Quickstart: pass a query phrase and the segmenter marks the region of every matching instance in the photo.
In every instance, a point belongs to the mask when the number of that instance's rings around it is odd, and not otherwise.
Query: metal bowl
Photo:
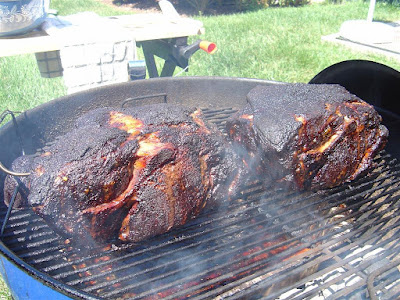
[[[27,33],[41,25],[47,15],[47,12],[49,8],[50,0],[10,0],[6,1],[0,1],[0,37],[18,35]]]

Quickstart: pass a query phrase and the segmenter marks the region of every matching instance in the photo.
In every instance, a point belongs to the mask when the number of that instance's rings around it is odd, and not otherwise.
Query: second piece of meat
[[[247,97],[247,105],[227,122],[227,131],[248,170],[254,177],[261,178],[265,183],[288,187],[301,190],[330,188],[345,182],[353,180],[366,171],[372,164],[373,157],[385,146],[389,132],[381,123],[381,117],[372,106],[357,97],[338,85],[314,85],[297,83],[299,84],[279,84],[268,86],[258,86],[251,90]]]

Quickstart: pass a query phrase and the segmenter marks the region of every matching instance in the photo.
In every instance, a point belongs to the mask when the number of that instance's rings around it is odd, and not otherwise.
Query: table
[[[107,17],[108,19],[113,20],[131,31],[136,42],[141,42],[174,38],[204,34],[204,28],[202,22],[187,18],[178,17],[172,18],[167,15],[153,13],[155,14],[143,14],[127,15]],[[0,38],[0,57],[51,51],[60,50],[62,46],[62,41],[55,37],[47,35],[43,30],[37,30],[21,36],[4,38]]]
[[[192,19],[179,16],[172,4],[165,0],[161,0],[159,4],[161,8],[161,13],[125,15],[120,16],[104,17],[122,27],[130,32],[137,45],[142,47],[145,56],[146,64],[150,77],[167,76],[172,76],[176,65],[185,68],[188,63],[188,59],[175,57],[174,52],[174,48],[187,46],[187,38],[191,36],[204,34],[204,28],[202,22]],[[15,37],[0,38],[0,57],[28,54],[45,53],[55,51],[59,51],[63,46],[63,42],[62,38],[49,35],[44,30],[36,30],[31,33]],[[154,56],[158,56],[166,61],[160,75],[155,64]]]

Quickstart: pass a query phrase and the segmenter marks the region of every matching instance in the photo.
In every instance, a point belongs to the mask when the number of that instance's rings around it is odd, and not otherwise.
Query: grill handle
[[[9,114],[11,116],[14,127],[16,131],[16,135],[17,135],[20,145],[22,153],[22,155],[25,155],[24,147],[23,143],[22,136],[19,129],[18,123],[15,116],[15,113],[21,113],[19,112],[14,112],[9,110],[5,110],[0,116],[0,125]],[[29,173],[25,173],[15,172],[8,169],[0,162],[0,170],[4,172],[9,175],[20,177],[28,176],[31,174]]]
[[[14,190],[3,222],[2,226],[0,230],[0,236],[3,236],[4,231],[11,213],[16,197],[21,185],[23,185],[21,181],[18,177],[25,177],[30,175],[30,173],[15,172],[8,169],[0,162],[0,170],[9,175],[14,176],[16,181],[17,181],[17,185]],[[24,147],[17,120],[16,121],[15,113],[9,110],[5,110],[0,116],[0,125],[8,115],[10,115],[20,144],[22,155],[25,155]]]
[[[30,175],[32,173],[16,172],[12,171],[8,169],[0,162],[0,170],[9,175],[20,177],[25,177]]]

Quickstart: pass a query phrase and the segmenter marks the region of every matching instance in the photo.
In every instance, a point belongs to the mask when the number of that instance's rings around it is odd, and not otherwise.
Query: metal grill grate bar
[[[356,253],[355,255],[344,258],[339,257],[345,254],[352,249],[357,248],[361,245],[371,241],[366,239],[362,240],[356,239],[356,241],[346,245],[345,241],[350,238],[354,238],[354,233],[349,236],[344,236],[346,239],[339,238],[329,243],[334,245],[338,243],[341,245],[345,243],[345,246],[331,251],[328,249],[323,249],[323,253],[322,262],[331,262],[331,263],[312,275],[311,278],[305,278],[297,282],[297,286],[301,286],[311,279],[315,280],[320,277],[341,268],[347,268],[348,270],[340,276],[324,283],[320,283],[315,289],[301,294],[299,296],[291,295],[290,299],[303,299],[315,296],[322,290],[328,288],[332,285],[339,282],[348,277],[356,274],[360,276],[357,272],[361,272],[369,266],[370,261],[366,261],[362,263],[356,268],[351,267],[350,263],[363,255],[367,255],[370,251],[375,250],[388,244],[391,242],[396,241],[396,236],[389,240],[384,244],[373,244],[376,240],[371,243],[374,245],[369,248]],[[283,280],[286,275],[286,272],[279,277],[275,276],[272,278],[268,278],[267,286],[280,280]],[[286,288],[278,291],[278,292],[269,294],[270,298],[278,297],[283,293],[288,292],[291,288]],[[241,293],[239,297],[247,296],[256,293],[253,288],[252,290]],[[384,260],[386,257],[384,252],[373,258],[380,260]],[[390,251],[395,253],[400,251],[400,247],[396,247]],[[362,274],[365,283],[366,275]],[[262,285],[259,289],[266,289]],[[347,292],[342,289],[343,294]],[[354,286],[352,285],[351,290],[352,291]],[[327,244],[323,244],[323,246],[327,246]]]
[[[316,278],[334,270],[347,264],[356,258],[352,257],[345,259],[339,257],[358,245],[368,242],[371,236],[359,240],[356,236],[366,228],[358,228],[334,238],[334,234],[325,236],[323,237],[326,241],[322,244],[312,249],[317,253],[321,252],[323,256],[319,258],[312,258],[313,261],[320,262],[327,262],[333,259],[337,262],[333,264],[314,274],[311,277]],[[267,285],[271,285],[285,279],[285,277],[289,275],[286,270],[281,274],[274,274],[274,278],[268,278]],[[281,289],[278,294],[271,294],[271,297],[278,296],[283,292],[287,292],[290,288],[285,289]],[[306,283],[310,278],[306,278],[297,282],[299,286]],[[215,296],[222,292],[216,290],[206,296]],[[328,249],[338,244],[340,247],[335,249],[333,252]],[[348,244],[346,242],[352,239],[356,239],[356,242]],[[254,275],[252,277],[262,276],[264,271]],[[394,237],[386,242],[388,243],[396,240],[396,238]],[[381,220],[378,225],[385,223],[388,220]],[[381,247],[381,245],[377,244],[370,249]],[[359,255],[367,253],[365,251],[358,253]],[[240,297],[247,294],[241,293]],[[394,226],[389,229],[398,228]],[[378,241],[374,241],[371,243],[373,244]],[[328,287],[326,286],[318,286],[321,287]]]

